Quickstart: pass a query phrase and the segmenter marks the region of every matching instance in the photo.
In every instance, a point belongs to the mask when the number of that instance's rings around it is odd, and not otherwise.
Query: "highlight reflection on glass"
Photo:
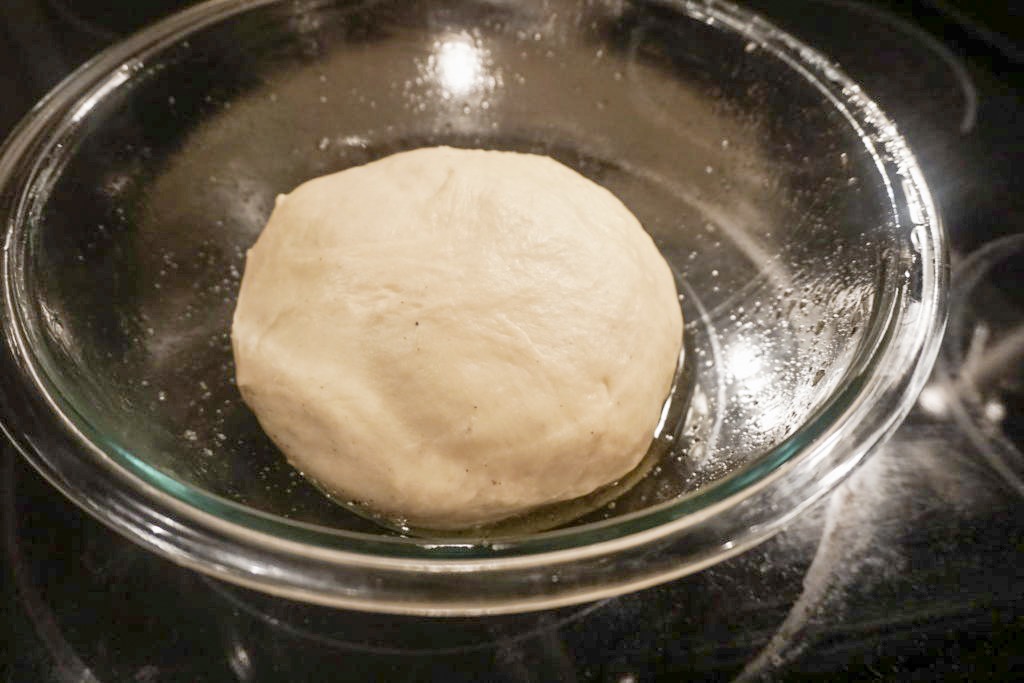
[[[466,94],[472,90],[480,77],[482,69],[481,56],[475,46],[461,39],[442,42],[435,54],[435,70],[441,86],[454,95]]]
[[[751,391],[759,391],[765,388],[770,380],[770,376],[761,370],[764,369],[760,349],[744,341],[736,340],[728,347],[728,368],[733,378],[744,383],[747,389]]]
[[[425,70],[425,76],[439,88],[444,98],[461,97],[476,92],[493,89],[496,83],[494,76],[489,73],[489,55],[472,36],[464,34],[450,34],[435,42]]]

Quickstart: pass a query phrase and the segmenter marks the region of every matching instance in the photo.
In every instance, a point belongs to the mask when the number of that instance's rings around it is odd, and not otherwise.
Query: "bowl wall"
[[[80,70],[34,113],[9,143],[3,168],[9,219],[4,252],[5,338],[21,374],[89,454],[146,500],[176,500],[177,509],[310,546],[443,559],[557,551],[628,536],[674,520],[713,517],[726,502],[799,468],[800,476],[720,527],[703,528],[701,552],[721,557],[737,548],[735,535],[759,539],[830,486],[897,422],[931,363],[943,320],[944,254],[930,201],[909,151],[878,109],[822,57],[757,19],[723,3],[253,2],[215,0],[158,26]],[[670,429],[671,452],[628,494],[560,531],[488,546],[427,544],[392,534],[327,500],[290,467],[261,430],[235,388],[229,326],[246,254],[268,217],[275,198],[306,179],[429,144],[548,153],[613,191],[636,213],[678,275],[687,338],[688,409]],[[7,431],[27,453],[37,449],[7,417]]]

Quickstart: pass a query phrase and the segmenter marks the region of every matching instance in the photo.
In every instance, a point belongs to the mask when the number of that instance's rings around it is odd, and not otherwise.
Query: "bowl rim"
[[[686,19],[721,25],[771,52],[818,90],[843,115],[873,158],[888,193],[894,221],[907,227],[910,253],[898,255],[909,276],[876,305],[870,333],[845,381],[793,435],[745,467],[687,496],[617,518],[504,544],[434,543],[327,530],[265,513],[186,487],[125,452],[110,453],[57,388],[28,342],[17,285],[19,247],[15,239],[52,147],[72,132],[95,104],[143,68],[148,57],[215,23],[280,0],[208,0],[162,20],[100,53],[66,77],[29,112],[0,149],[0,208],[7,218],[0,271],[3,305],[2,371],[25,379],[25,385],[0,387],[0,429],[26,458],[70,499],[126,536],[182,564],[248,586],[306,600],[365,609],[423,614],[495,612],[545,608],[613,595],[695,571],[764,540],[833,487],[904,419],[935,363],[947,315],[948,255],[940,220],[916,160],[890,120],[861,89],[818,52],[750,12],[717,0],[677,0],[664,3]],[[472,572],[506,573],[593,562],[679,539],[782,483],[795,471],[831,462],[828,475],[804,490],[793,508],[718,540],[711,554],[681,562],[679,566],[583,589],[568,584],[540,595],[438,603],[418,597],[380,600],[356,594],[339,579],[313,589],[306,570],[311,563],[328,572],[341,567],[386,575],[429,575],[455,577]],[[57,425],[62,430],[59,444],[45,437]],[[116,460],[128,460],[137,469],[134,475]],[[879,366],[901,368],[900,372],[878,373]],[[274,566],[293,568],[291,572],[273,572]]]

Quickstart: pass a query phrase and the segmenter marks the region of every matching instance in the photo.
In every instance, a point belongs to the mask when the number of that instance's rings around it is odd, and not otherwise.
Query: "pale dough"
[[[673,275],[653,242],[632,213],[611,193],[555,160],[537,155],[438,147],[418,149],[307,182],[279,200],[264,231],[248,254],[232,330],[238,387],[265,430],[296,468],[336,495],[424,528],[451,529],[489,523],[546,504],[585,495],[631,471],[648,450],[673,378],[682,340],[682,320]]]

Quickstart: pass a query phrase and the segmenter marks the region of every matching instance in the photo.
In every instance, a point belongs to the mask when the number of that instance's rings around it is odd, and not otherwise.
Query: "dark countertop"
[[[362,614],[304,605],[245,591],[176,567],[117,536],[62,499],[23,462],[6,453],[0,473],[3,559],[2,604],[5,652],[1,670],[8,681],[447,680],[544,681],[631,681],[732,678],[743,671],[772,678],[821,677],[944,680],[1013,679],[1024,659],[1018,644],[1024,627],[1024,571],[1019,560],[1024,543],[1024,515],[1018,496],[973,457],[955,429],[921,420],[876,455],[835,494],[779,536],[748,553],[699,574],[632,595],[553,612],[481,619],[431,619]]]
[[[1019,2],[991,10],[943,0],[903,3],[815,0],[787,3],[760,0],[747,3],[835,57],[895,119],[916,152],[945,219],[954,253],[953,323],[936,378],[907,424],[845,484],[772,541],[697,575],[628,596],[552,612],[479,619],[431,619],[364,614],[303,605],[235,588],[173,565],[112,533],[67,501],[6,446],[0,456],[0,673],[2,681],[170,681],[357,680],[634,681],[695,679],[1014,680],[1024,667],[1024,526],[1021,446],[1024,429],[1024,391],[1017,362],[985,393],[982,411],[952,409],[943,372],[955,378],[970,345],[965,333],[985,321],[992,305],[1024,318],[1020,270],[977,281],[966,276],[985,264],[979,248],[1024,231],[1024,179],[1019,170],[1024,90],[1019,45],[1004,24]],[[131,28],[183,3],[163,0],[128,13],[113,1],[17,0],[0,17],[0,131],[8,131],[37,98],[78,63]]]

